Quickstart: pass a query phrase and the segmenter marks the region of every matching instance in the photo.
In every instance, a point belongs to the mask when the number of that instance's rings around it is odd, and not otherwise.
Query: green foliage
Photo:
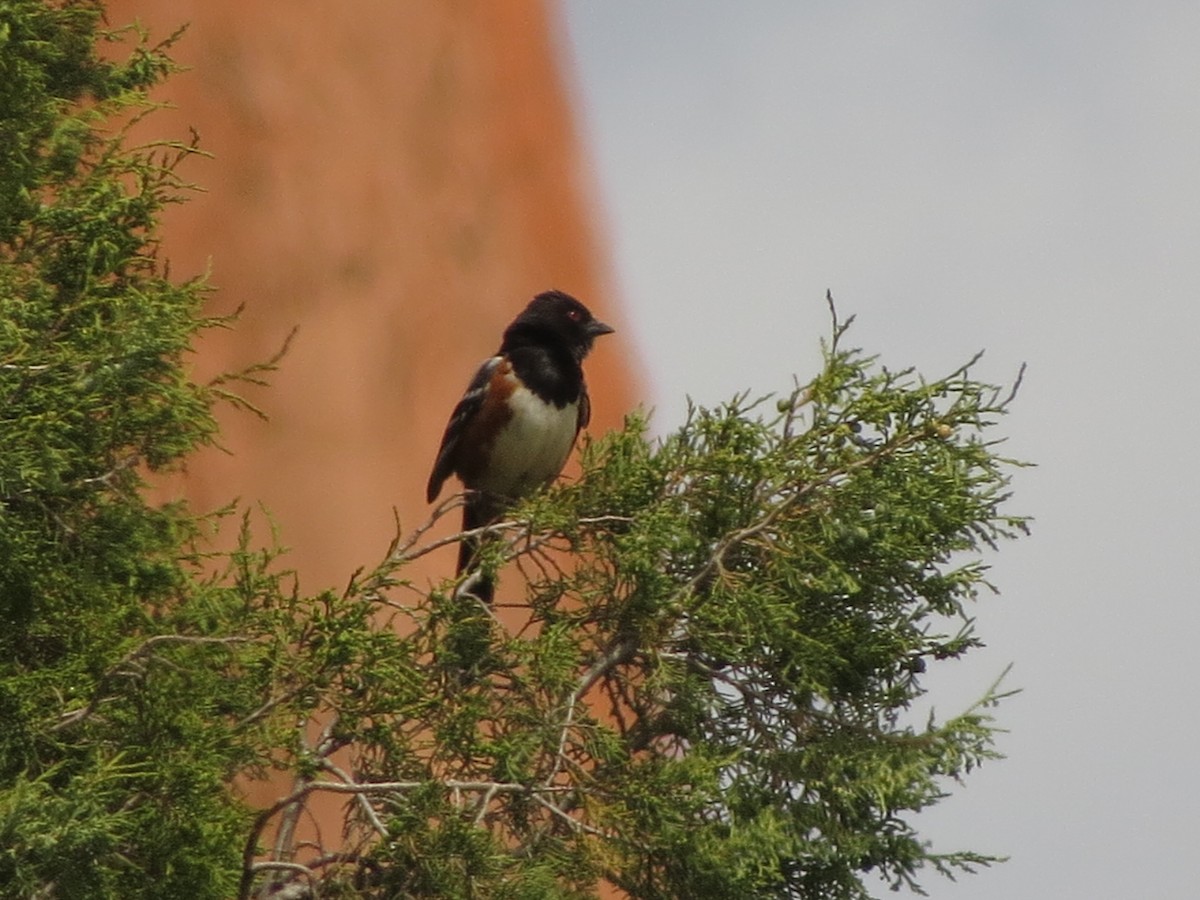
[[[977,706],[946,722],[911,722],[923,672],[978,647],[968,609],[987,584],[978,553],[1024,531],[1026,521],[1003,512],[1010,465],[984,437],[1012,396],[971,379],[969,367],[927,384],[910,372],[892,373],[840,344],[845,328],[836,324],[822,373],[789,396],[694,410],[687,424],[656,447],[647,442],[640,419],[586,447],[581,482],[535,498],[502,527],[491,552],[518,565],[506,594],[528,617],[516,632],[451,588],[404,608],[415,630],[395,646],[409,664],[431,659],[414,706],[357,724],[363,782],[387,781],[388,840],[363,839],[379,877],[379,896],[470,896],[466,871],[479,866],[481,883],[515,885],[551,866],[560,890],[587,894],[599,876],[636,897],[866,897],[866,872],[914,888],[921,867],[967,871],[992,860],[975,853],[936,854],[919,837],[911,815],[941,799],[947,783],[995,756],[990,709],[1002,696],[993,687]],[[414,882],[414,873],[430,862],[414,850],[438,847],[470,821],[496,842],[456,845],[459,881]],[[448,664],[441,650],[467,634],[476,646],[482,628],[492,635],[463,682],[459,655]],[[374,577],[383,581],[423,548],[401,548]],[[344,602],[383,602],[370,579],[350,591]]]
[[[97,3],[11,0],[0,9],[0,722],[0,898],[247,898],[316,885],[322,897],[589,898],[606,882],[633,897],[864,897],[878,876],[911,887],[926,869],[950,873],[991,862],[977,853],[938,854],[919,837],[914,816],[980,763],[993,757],[995,688],[974,707],[944,722],[913,720],[926,668],[949,665],[979,645],[969,616],[987,577],[981,555],[1026,526],[1005,510],[1010,467],[988,434],[1012,398],[961,370],[930,383],[844,348],[845,327],[835,322],[821,372],[785,396],[696,410],[672,436],[653,444],[641,418],[585,447],[583,479],[536,496],[489,532],[482,563],[500,572],[498,607],[488,609],[451,581],[429,590],[408,580],[409,564],[453,542],[420,528],[339,594],[303,595],[272,549],[258,549],[245,513],[233,552],[212,550],[209,534],[239,520],[232,510],[198,520],[183,506],[148,503],[142,479],[215,438],[212,403],[227,398],[228,379],[202,386],[188,379],[187,354],[202,328],[203,283],[173,283],[156,251],[157,216],[187,190],[177,171],[195,143],[128,146],[127,126],[153,107],[145,92],[173,69],[166,52],[137,33],[103,33]],[[254,810],[240,799],[248,780],[271,776],[280,801]],[[308,813],[331,801],[344,811],[344,831],[307,829]]]
[[[183,361],[200,326],[201,283],[172,284],[156,255],[154,226],[163,205],[179,197],[178,164],[190,147],[162,144],[125,150],[124,126],[152,106],[144,91],[171,68],[164,46],[152,47],[136,36],[124,62],[98,56],[99,5],[18,0],[0,6],[0,717],[0,895],[7,897],[226,897],[236,882],[237,848],[249,816],[228,790],[228,779],[255,754],[212,708],[230,689],[229,621],[207,628],[197,610],[231,602],[229,589],[199,582],[191,544],[197,526],[180,508],[153,508],[140,495],[144,472],[171,465],[215,434],[207,388],[189,382]]]

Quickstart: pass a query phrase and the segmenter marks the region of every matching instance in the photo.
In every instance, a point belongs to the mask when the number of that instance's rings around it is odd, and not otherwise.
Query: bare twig
[[[249,900],[253,886],[258,841],[269,822],[281,812],[293,807],[302,808],[305,800],[313,793],[324,792],[354,796],[382,795],[418,790],[429,785],[427,781],[356,782],[314,780],[303,782],[289,794],[261,811],[256,818],[243,850],[243,874],[238,896],[240,900]],[[445,779],[439,782],[445,790],[457,792],[478,792],[493,796],[497,794],[516,794],[532,796],[563,793],[574,791],[574,787],[547,785],[539,786],[497,781]]]
[[[571,816],[565,811],[538,794],[533,794],[533,800],[563,821],[567,823],[573,831],[586,833],[603,838],[610,838],[610,835]]]
[[[300,692],[300,688],[293,688],[283,693],[270,697],[258,708],[235,723],[234,728],[241,729],[253,724],[267,716],[274,708],[295,698]]]
[[[358,794],[354,799],[375,832],[381,837],[387,837],[387,829],[374,808],[365,794]],[[344,784],[354,784],[353,778],[346,772],[326,758],[322,763],[322,768],[341,779]]]
[[[637,641],[632,638],[625,638],[617,642],[586,671],[565,702],[566,710],[563,722],[559,728],[559,737],[553,765],[550,772],[543,781],[543,788],[549,788],[566,763],[565,753],[570,731],[573,727],[576,709],[580,701],[595,684],[615,667],[629,660],[637,650]]]

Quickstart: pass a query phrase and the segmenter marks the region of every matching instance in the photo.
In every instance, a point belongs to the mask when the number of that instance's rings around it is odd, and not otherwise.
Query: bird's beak
[[[614,333],[614,328],[598,320],[593,320],[587,326],[587,332],[588,336],[593,338],[607,334]]]

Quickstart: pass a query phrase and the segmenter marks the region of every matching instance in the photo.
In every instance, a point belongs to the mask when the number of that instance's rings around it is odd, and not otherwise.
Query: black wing
[[[474,375],[463,396],[454,409],[444,433],[427,487],[427,502],[432,502],[439,494],[445,480],[456,470],[456,456],[460,440],[468,424],[481,409],[493,374],[503,359],[498,356],[486,360]]]
[[[580,392],[578,402],[577,433],[587,427],[590,421],[591,413],[590,399],[585,382],[581,381]]]

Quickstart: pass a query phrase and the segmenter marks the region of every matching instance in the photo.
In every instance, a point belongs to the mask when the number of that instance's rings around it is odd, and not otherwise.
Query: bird
[[[590,419],[591,405],[581,364],[598,338],[615,330],[594,317],[583,303],[560,290],[538,293],[504,331],[498,351],[480,366],[450,416],[427,484],[427,502],[433,503],[451,474],[458,476],[466,491],[461,529],[468,531],[494,523],[512,504],[553,481],[562,470],[578,436]],[[461,540],[456,571],[459,576],[469,568],[480,544],[477,538]],[[490,605],[494,586],[481,574],[469,592]]]

